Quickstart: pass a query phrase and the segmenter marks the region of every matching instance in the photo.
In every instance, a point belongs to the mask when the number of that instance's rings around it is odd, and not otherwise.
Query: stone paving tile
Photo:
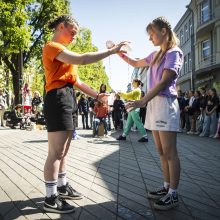
[[[113,132],[112,137],[100,139],[91,139],[91,131],[82,130],[78,130],[79,134],[86,138],[72,142],[70,150],[67,169],[68,173],[68,181],[79,191],[84,194],[84,199],[76,201],[69,202],[76,206],[76,212],[72,214],[63,215],[48,213],[44,213],[42,208],[43,204],[45,190],[43,180],[43,168],[47,153],[47,135],[45,131],[34,131],[30,132],[17,130],[0,130],[0,219],[71,219],[94,220],[99,219],[104,220],[108,219],[129,220],[147,219],[156,220],[166,220],[170,219],[181,220],[202,219],[200,220],[220,219],[220,196],[219,192],[220,184],[219,161],[220,157],[219,140],[190,136],[183,134],[178,134],[178,147],[182,167],[182,171],[179,189],[180,195],[180,207],[166,212],[156,211],[152,208],[153,202],[147,199],[145,191],[153,189],[163,183],[159,157],[153,143],[151,134],[149,131],[149,143],[145,144],[137,142],[139,136],[133,131],[125,142],[119,142],[113,139],[119,135]]]

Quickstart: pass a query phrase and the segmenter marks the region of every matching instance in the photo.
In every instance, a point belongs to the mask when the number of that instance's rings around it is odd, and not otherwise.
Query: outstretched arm
[[[120,52],[121,47],[126,43],[122,42],[121,43],[117,45],[110,49],[104,51],[92,52],[81,54],[76,53],[65,49],[57,55],[56,59],[64,63],[66,63],[78,65],[84,65],[93,63],[103,59],[109,56],[110,55]]]
[[[144,67],[149,66],[146,61],[146,58],[140,59],[138,60],[131,58],[127,55],[123,53],[118,53],[119,56],[126,62],[130,65],[134,67]]]
[[[168,85],[175,79],[176,75],[176,73],[175,72],[171,70],[165,69],[163,73],[162,79],[160,81],[154,88],[147,92],[147,94],[140,100],[129,103],[126,107],[127,108],[134,107],[132,108],[137,108],[146,106],[147,103],[152,99],[159,94],[159,92],[164,90],[167,86]]]
[[[79,77],[77,77],[77,79],[74,85],[75,86],[81,90],[81,91],[94,98],[96,98],[100,101],[106,103],[107,103],[108,99],[108,95],[107,95],[103,93],[104,94],[99,94],[94,90],[91,88],[86,84],[79,79]]]

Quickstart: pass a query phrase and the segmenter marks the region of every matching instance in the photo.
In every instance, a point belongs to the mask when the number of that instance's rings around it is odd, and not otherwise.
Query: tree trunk
[[[15,105],[19,104],[23,104],[21,102],[21,91],[18,90],[20,90],[19,87],[20,89],[19,82],[20,84],[19,79],[19,71],[20,70],[16,69],[12,72],[11,71],[13,78],[12,76],[13,86],[14,94],[15,98],[14,99],[14,103]]]

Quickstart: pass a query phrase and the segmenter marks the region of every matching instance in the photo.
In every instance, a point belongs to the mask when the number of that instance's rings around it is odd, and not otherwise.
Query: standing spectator
[[[35,105],[36,107],[36,111],[38,111],[38,107],[42,102],[42,97],[40,95],[39,91],[35,91],[34,94],[34,96],[32,100],[32,107],[33,109]]]
[[[85,94],[82,94],[80,99],[78,103],[78,106],[79,112],[82,117],[83,130],[84,128],[89,129],[88,120],[89,106],[87,98],[86,99]]]
[[[185,102],[182,91],[180,90],[178,90],[177,93],[177,98],[180,110],[180,131],[182,131],[183,127],[184,129],[185,124],[184,109],[185,105],[184,104]],[[184,126],[183,125],[184,123]]]
[[[108,117],[106,118],[108,118],[107,122],[108,126],[108,131],[110,135],[111,129],[111,116],[112,112],[110,111],[111,107],[111,105],[108,112]],[[102,93],[106,93],[107,86],[105,84],[101,84],[99,92]]]
[[[90,126],[91,130],[93,127],[94,112],[94,105],[95,107],[94,99],[92,97],[88,97],[89,109]]]
[[[207,101],[207,97],[208,97],[206,93],[206,89],[203,87],[201,87],[200,90],[199,90],[201,94],[200,99],[200,110],[201,114],[199,118],[197,132],[196,134],[200,134],[202,132],[203,128],[204,121],[206,108]]]
[[[216,90],[217,89],[213,88],[209,90],[209,95],[207,99],[206,112],[204,120],[203,128],[202,132],[199,136],[203,137],[204,136],[214,137],[215,133],[216,133],[218,116],[218,111],[217,111],[219,103],[219,99],[217,95]]]
[[[219,116],[218,123],[218,124],[215,136],[213,137],[216,138],[220,138],[220,118]]]
[[[23,100],[22,104],[24,109],[24,113],[26,111],[30,111],[31,110],[32,102],[32,97],[31,92],[28,88],[25,93],[23,95]]]
[[[124,103],[120,98],[120,97],[117,93],[116,95],[116,99],[114,100],[113,107],[113,113],[112,111],[113,117],[113,121],[115,129],[116,131],[118,128],[123,129],[123,125],[122,114],[124,107]]]
[[[190,110],[191,110],[190,118],[191,126],[191,130],[186,134],[195,134],[197,130],[196,127],[196,123],[197,119],[200,114],[200,95],[201,95],[199,91],[195,91],[194,95],[195,99],[194,99]]]
[[[98,135],[98,127],[101,122],[104,124],[105,135],[107,135],[108,134],[107,125],[108,127],[107,122],[108,111],[108,107],[107,105],[102,103],[98,101],[97,101],[94,108],[95,115],[93,127],[94,132],[93,133],[93,137],[97,137]]]
[[[185,107],[189,105],[189,94],[187,90],[184,94],[183,99],[183,105],[182,109],[183,107],[182,114],[182,119],[181,123],[182,122],[181,126],[182,130],[186,127],[188,127],[185,125],[188,123],[189,125],[189,121],[188,122],[186,123],[187,115],[186,115],[187,113],[185,109]],[[189,119],[188,117],[188,121]],[[180,116],[181,118],[181,115]],[[186,129],[187,131],[187,128]]]
[[[4,127],[6,126],[5,123],[4,116],[3,118],[6,109],[7,107],[6,95],[3,94],[3,89],[0,88],[0,126]]]
[[[185,112],[186,128],[186,132],[188,132],[192,129],[191,128],[190,120],[193,114],[192,104],[195,98],[194,95],[194,91],[192,90],[190,91],[189,92],[189,104],[186,106],[184,110]]]
[[[146,105],[145,107],[141,107],[140,110],[140,118],[142,122],[143,126],[145,124],[146,112]],[[141,99],[145,96],[145,92],[143,91],[141,91]]]

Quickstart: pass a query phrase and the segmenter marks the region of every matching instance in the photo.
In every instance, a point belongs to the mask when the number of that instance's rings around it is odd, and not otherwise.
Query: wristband
[[[123,54],[120,54],[120,57],[123,58],[125,57],[125,54],[121,53]]]

